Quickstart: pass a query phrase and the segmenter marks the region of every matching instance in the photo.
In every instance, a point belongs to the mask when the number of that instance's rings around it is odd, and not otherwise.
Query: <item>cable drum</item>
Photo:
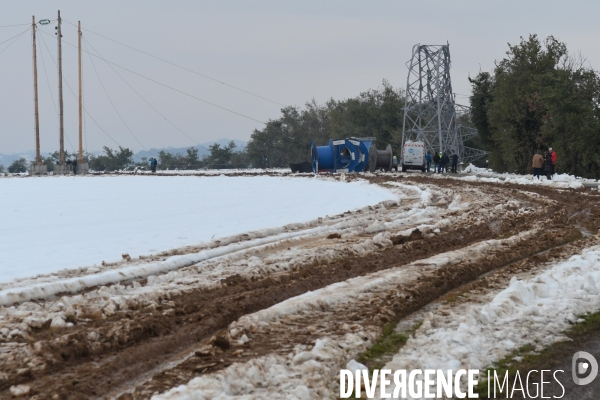
[[[354,172],[357,164],[358,164],[360,155],[359,153],[358,146],[352,143],[357,141],[351,141],[347,139],[341,139],[339,140],[334,140],[333,143],[335,150],[335,172],[345,173],[346,172]]]
[[[372,141],[355,140],[349,139],[352,144],[358,145],[359,155],[359,159],[354,171],[355,172],[361,172],[368,168],[369,158],[369,150],[372,144]]]
[[[317,146],[313,140],[311,146],[311,150],[312,166],[313,172],[317,173],[320,171],[324,171],[335,172],[334,146],[331,138],[326,146]]]
[[[372,144],[369,150],[369,171],[373,172],[378,169],[383,169],[386,171],[390,171],[392,167],[392,161],[393,155],[392,148],[389,143],[384,150],[377,150],[375,144]]]

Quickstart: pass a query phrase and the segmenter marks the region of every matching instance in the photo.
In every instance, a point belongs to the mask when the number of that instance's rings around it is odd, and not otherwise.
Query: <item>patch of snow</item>
[[[349,333],[337,340],[327,338],[317,339],[313,348],[309,352],[298,347],[287,358],[280,355],[263,356],[243,363],[235,363],[223,370],[195,378],[185,385],[181,385],[162,394],[153,396],[152,400],[198,400],[239,398],[247,400],[278,399],[303,400],[331,398],[332,387],[339,369],[344,367],[348,353],[357,354],[371,344],[372,336],[366,342],[364,338],[368,334],[360,333]]]
[[[584,182],[596,182],[596,181],[567,174],[555,174],[550,181],[542,174],[539,179],[531,175],[523,175],[511,173],[499,173],[487,168],[479,168],[469,164],[461,174],[451,174],[445,176],[453,178],[457,178],[469,181],[476,181],[496,183],[500,183],[504,182],[522,185],[538,185],[561,188],[582,188]],[[462,174],[475,174],[466,176]],[[439,175],[431,175],[435,177],[439,177]]]
[[[600,246],[593,246],[565,261],[557,263],[534,277],[522,280],[513,277],[508,287],[503,290],[488,293],[485,305],[474,301],[462,305],[448,315],[429,313],[420,327],[401,350],[385,367],[393,371],[401,369],[411,370],[416,369],[483,369],[522,346],[536,342],[542,348],[565,338],[560,333],[578,321],[580,315],[600,310]]]

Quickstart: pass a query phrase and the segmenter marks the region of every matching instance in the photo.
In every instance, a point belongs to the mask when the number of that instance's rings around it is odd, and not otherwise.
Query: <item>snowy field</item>
[[[361,369],[375,361],[361,358],[391,322],[399,321],[397,332],[416,327],[405,346],[380,359],[390,368],[484,368],[533,340],[537,351],[566,337],[562,334],[584,314],[600,308],[600,236],[595,234],[600,216],[600,196],[596,190],[570,190],[581,182],[572,177],[530,185],[526,177],[506,176],[475,170],[465,174],[393,174],[294,176],[271,172],[246,176],[196,176],[192,174],[104,174],[84,177],[0,178],[0,216],[5,223],[0,233],[0,386],[0,397],[57,393],[61,398],[178,399],[337,399],[340,368]],[[506,181],[523,185],[506,188]]]
[[[226,236],[325,217],[396,198],[391,192],[377,186],[360,182],[346,183],[306,178],[252,177],[228,177],[222,176],[202,178],[185,176],[165,177],[135,176],[114,176],[92,177],[17,178],[0,180],[0,282],[6,282],[13,279],[55,272],[62,269],[96,265],[119,260],[124,252],[136,257],[185,246],[196,245]]]

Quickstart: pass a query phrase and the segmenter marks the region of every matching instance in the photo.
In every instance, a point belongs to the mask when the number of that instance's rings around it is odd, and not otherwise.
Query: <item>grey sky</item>
[[[442,44],[450,41],[453,86],[460,103],[467,104],[470,91],[467,75],[493,68],[494,60],[502,58],[507,50],[507,42],[518,43],[520,37],[536,32],[541,39],[551,34],[566,43],[571,53],[581,52],[593,67],[600,67],[600,54],[597,49],[600,3],[588,1],[469,1],[465,0],[404,2],[400,1],[158,1],[154,0],[54,1],[3,1],[0,25],[30,23],[31,17],[55,19],[58,8],[64,20],[73,23],[82,22],[85,38],[106,59],[206,100],[261,121],[279,117],[281,107],[181,70],[84,31],[89,29],[215,78],[286,105],[302,105],[314,97],[320,104],[330,98],[344,99],[380,85],[385,78],[395,86],[405,87],[408,62],[413,44]],[[29,31],[0,55],[0,154],[34,149],[31,38]],[[199,143],[222,138],[248,140],[254,128],[262,128],[261,124],[224,111],[167,89],[117,68],[118,73],[165,116]],[[95,66],[115,106],[133,133],[145,147],[190,146],[196,144],[171,126],[146,104],[101,60],[94,59]],[[38,69],[42,151],[58,150],[58,121],[50,95],[57,96],[57,78],[56,69],[40,38],[44,39],[53,57],[57,54],[53,24],[40,28],[50,35],[38,34],[50,84],[46,80],[42,58],[38,53]],[[84,83],[86,107],[91,115],[117,143],[136,150],[144,149],[125,127],[112,107],[99,83],[88,56],[84,54]],[[65,85],[64,89],[66,149],[70,151],[77,146],[77,103]],[[77,91],[76,50],[65,43],[63,47],[63,74],[73,90]],[[87,117],[87,150],[117,146]],[[76,28],[64,22],[63,41],[76,44]],[[26,27],[0,28],[0,42],[26,29]]]

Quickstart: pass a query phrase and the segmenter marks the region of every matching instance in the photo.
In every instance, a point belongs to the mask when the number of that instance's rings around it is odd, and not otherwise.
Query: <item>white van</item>
[[[404,145],[403,155],[402,162],[402,171],[405,172],[409,169],[416,169],[425,172],[426,166],[426,156],[425,146],[424,142],[420,141],[406,141]]]

